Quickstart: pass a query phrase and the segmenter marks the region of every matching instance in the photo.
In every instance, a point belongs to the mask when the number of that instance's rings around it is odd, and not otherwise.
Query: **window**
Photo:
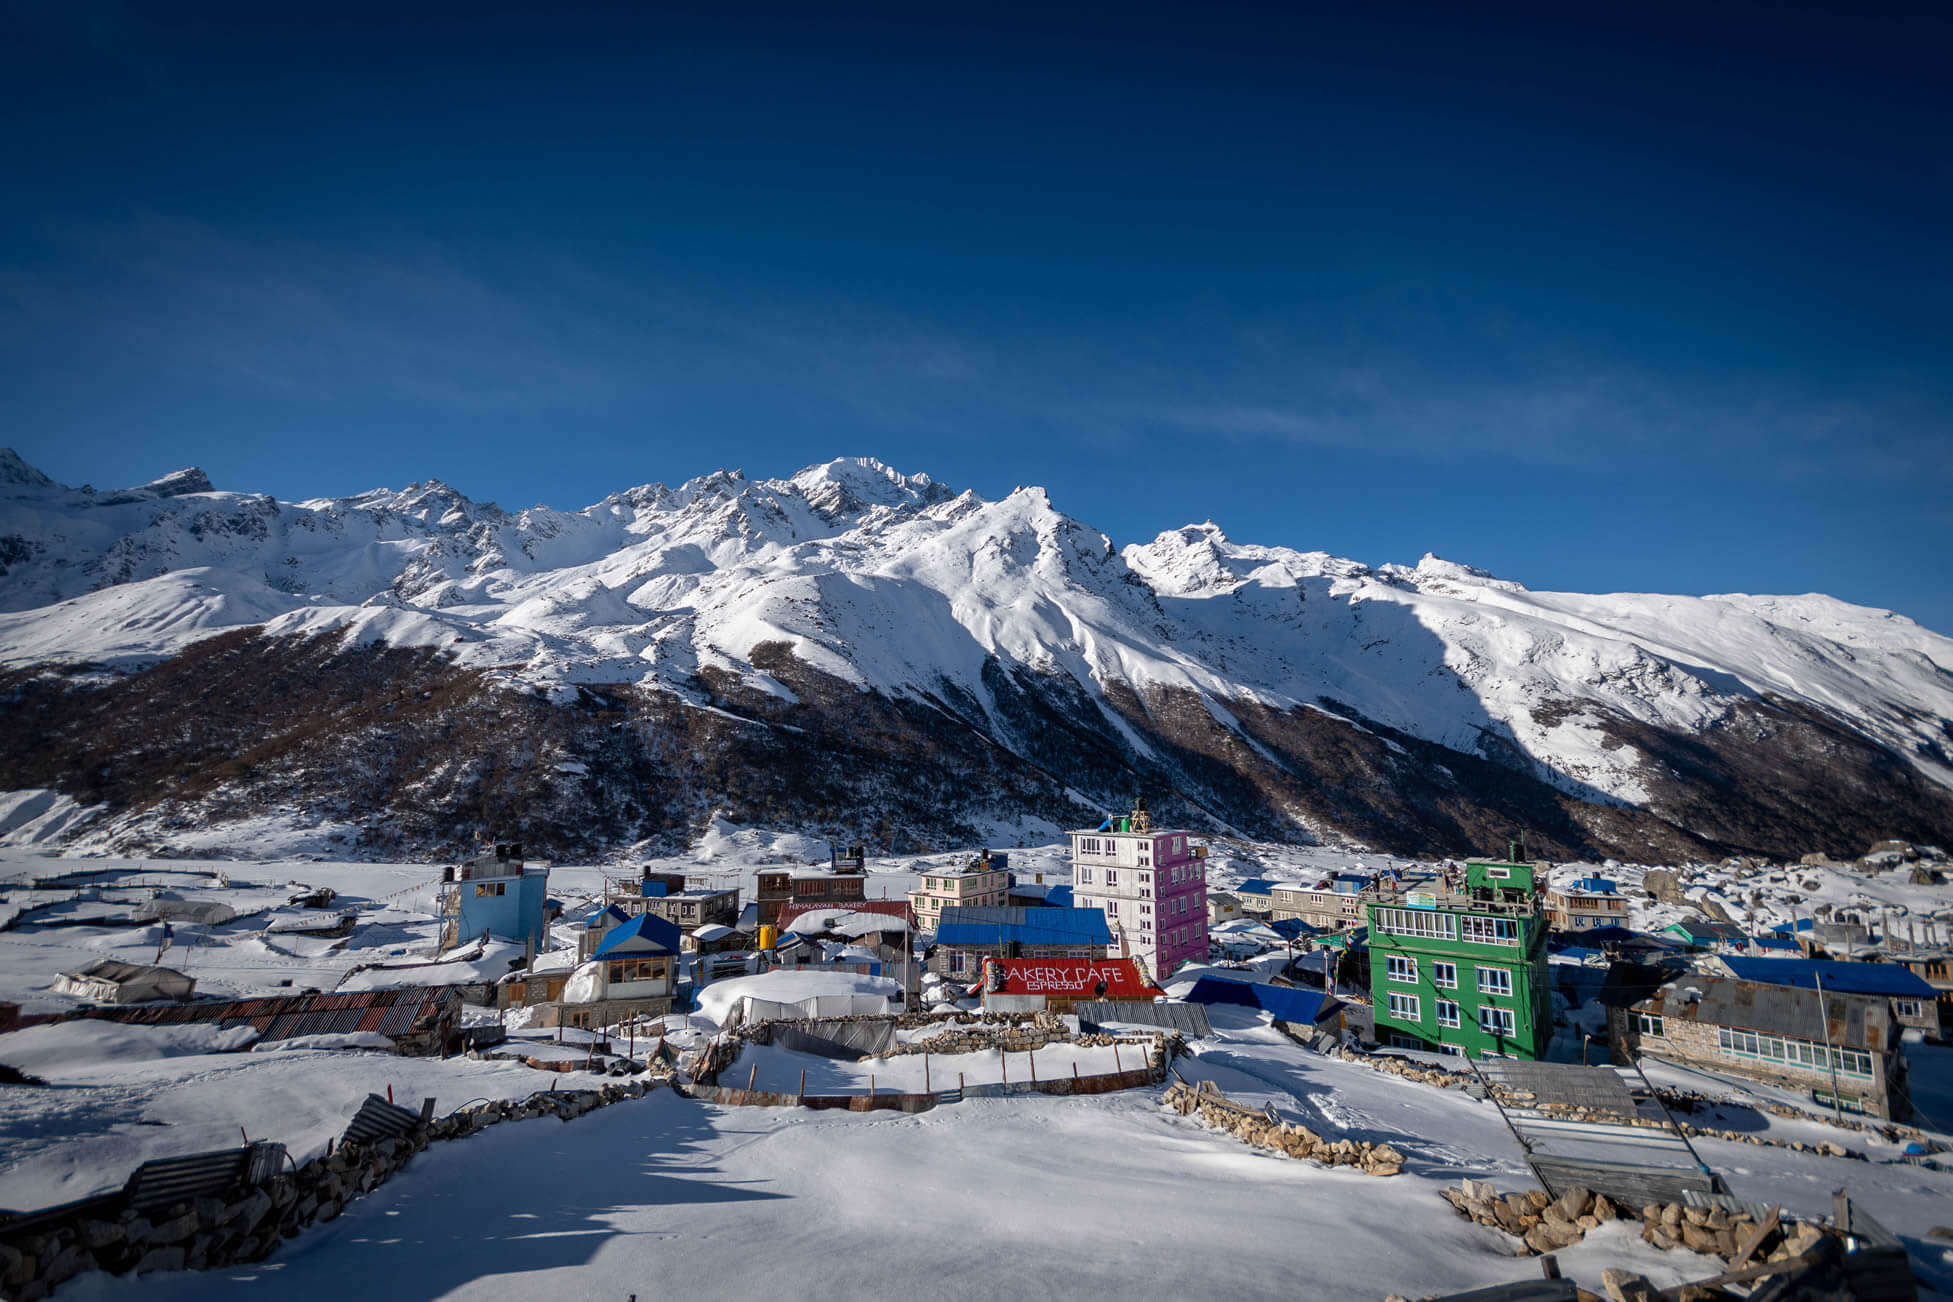
[[[499,897],[505,895],[506,883],[499,882],[477,884],[475,892],[476,897]]]
[[[1663,1016],[1645,1013],[1635,1013],[1637,1029],[1643,1035],[1658,1037],[1665,1036]]]
[[[1432,911],[1378,908],[1374,912],[1377,928],[1386,933],[1448,940],[1456,938],[1456,920],[1451,915]]]
[[[1477,988],[1481,993],[1497,996],[1511,996],[1513,987],[1510,969],[1482,967],[1477,970]]]
[[[1469,916],[1462,919],[1462,939],[1472,943],[1495,945],[1517,946],[1518,941],[1518,929],[1515,921],[1507,918]]]
[[[1151,886],[1152,877],[1151,873],[1141,873],[1139,876],[1139,884],[1143,887]]]
[[[1894,1000],[1893,1005],[1896,1015],[1900,1017],[1919,1017],[1922,1013],[1922,1006],[1919,1000]]]
[[[1105,874],[1105,880],[1104,884],[1108,887],[1113,887],[1118,885],[1118,875],[1116,871],[1112,870],[1107,870]]]
[[[1456,1002],[1440,999],[1435,1002],[1437,1024],[1441,1027],[1459,1028],[1461,1024],[1460,1015],[1460,1007]]]
[[[953,952],[949,958],[949,971],[960,974],[967,971],[968,957],[964,952]]]
[[[1388,996],[1388,1012],[1391,1017],[1409,1021],[1420,1021],[1420,1001],[1418,996],[1393,993]]]
[[[1143,902],[1140,905],[1140,913],[1143,915],[1150,915],[1152,912],[1152,904]]]
[[[1386,961],[1388,980],[1399,982],[1415,983],[1417,979],[1417,967],[1415,958],[1401,955],[1388,955]]]
[[[1511,878],[1510,868],[1505,865],[1487,865],[1485,869],[1485,876],[1492,880],[1506,880]]]
[[[1080,884],[1084,885],[1088,885],[1092,884],[1093,880],[1092,870],[1088,868],[1080,868],[1078,871],[1078,879]]]
[[[1842,1048],[1827,1050],[1826,1046],[1812,1042],[1767,1035],[1735,1028],[1718,1028],[1718,1047],[1728,1056],[1760,1059],[1814,1071],[1829,1071],[1834,1063],[1840,1074],[1868,1078],[1872,1075],[1870,1054],[1862,1051]]]
[[[1516,1015],[1514,1010],[1487,1006],[1481,1006],[1478,1010],[1479,1027],[1484,1033],[1508,1036],[1515,1035]]]
[[[1457,965],[1452,962],[1437,961],[1433,963],[1433,981],[1436,986],[1443,988],[1456,988],[1458,983]]]

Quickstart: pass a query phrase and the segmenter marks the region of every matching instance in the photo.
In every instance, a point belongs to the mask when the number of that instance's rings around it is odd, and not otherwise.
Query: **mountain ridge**
[[[0,670],[47,709],[45,678],[68,694],[121,691],[102,677],[144,678],[213,637],[240,634],[317,650],[317,672],[354,673],[347,657],[403,653],[421,675],[468,675],[481,692],[528,693],[555,709],[583,710],[590,695],[692,712],[729,709],[758,726],[844,728],[853,691],[904,728],[950,727],[1022,767],[1052,822],[1114,799],[1111,789],[1064,791],[1048,748],[1109,746],[1102,782],[1163,782],[1181,791],[1187,814],[1304,836],[1390,838],[1392,804],[1431,798],[1449,814],[1404,816],[1403,846],[1433,849],[1446,828],[1553,818],[1566,848],[1639,855],[1639,838],[1694,852],[1761,851],[1824,831],[1765,792],[1735,789],[1736,774],[1762,769],[1823,785],[1814,757],[1836,755],[1843,788],[1867,787],[1858,805],[1815,802],[1853,826],[1900,835],[1887,804],[1915,803],[1907,839],[1945,839],[1953,820],[1953,642],[1899,616],[1822,597],[1540,593],[1430,554],[1414,565],[1373,566],[1327,554],[1233,541],[1211,520],[1121,548],[1029,486],[992,501],[869,458],[839,458],[775,480],[729,471],[626,489],[578,511],[478,503],[439,480],[299,503],[216,489],[194,468],[111,494],[59,486],[9,451],[0,453]],[[1466,759],[1490,765],[1472,783],[1525,785],[1493,800],[1457,778]],[[60,786],[73,776],[17,760],[15,784]],[[953,773],[964,760],[916,743],[914,762]],[[1397,790],[1341,790],[1353,772]],[[930,835],[925,801],[904,835]],[[941,832],[982,821],[945,813]]]

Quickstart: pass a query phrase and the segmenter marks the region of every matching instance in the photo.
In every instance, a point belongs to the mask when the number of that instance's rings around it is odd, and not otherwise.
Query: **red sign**
[[[1041,995],[1083,999],[1150,1000],[1160,993],[1145,977],[1134,960],[1122,959],[989,959],[985,963],[1004,972],[1004,987],[1000,993],[1011,995]]]

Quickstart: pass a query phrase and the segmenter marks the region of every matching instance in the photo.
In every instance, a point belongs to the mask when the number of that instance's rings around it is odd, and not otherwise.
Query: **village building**
[[[1890,961],[1906,968],[1934,989],[1942,1035],[1947,1027],[1953,1027],[1953,953],[1945,950],[1928,950],[1921,949],[1892,955]]]
[[[1250,878],[1240,883],[1232,892],[1246,915],[1264,920],[1271,919],[1275,907],[1274,892],[1279,883],[1263,878]]]
[[[195,978],[169,968],[131,964],[103,957],[58,976],[53,987],[56,992],[101,1004],[131,1004],[191,998],[195,987]]]
[[[1903,1026],[1922,1030],[1937,1039],[1942,1031],[1936,988],[1901,964],[1882,962],[1877,963],[1740,956],[1731,956],[1710,960],[1717,967],[1736,979],[1812,990],[1884,997],[1891,1002],[1893,1016]]]
[[[1246,916],[1239,897],[1230,892],[1216,891],[1210,890],[1208,894],[1208,914],[1210,933],[1223,924],[1243,920]]]
[[[738,922],[740,911],[739,891],[735,888],[689,888],[683,873],[657,871],[647,868],[635,879],[607,879],[605,886],[605,905],[627,916],[650,913],[673,923],[687,938],[701,926],[733,926]]]
[[[985,850],[957,867],[925,870],[919,885],[907,894],[909,905],[920,929],[934,931],[944,907],[1003,907],[1009,905],[1009,877],[1004,856]]]
[[[974,979],[984,958],[1096,959],[1105,957],[1113,941],[1104,912],[1093,908],[994,908],[953,907],[946,910],[936,930],[936,943],[928,958],[928,969],[941,975]]]
[[[1687,919],[1668,925],[1661,934],[1680,940],[1690,951],[1707,953],[1716,952],[1741,953],[1749,946],[1750,937],[1742,928],[1732,923],[1700,919]]]
[[[1622,1066],[1645,1056],[1747,1078],[1803,1093],[1821,1105],[1889,1120],[1902,1120],[1910,1114],[1901,1032],[1885,997],[1776,985],[1696,973],[1675,979],[1640,1001],[1607,1008],[1613,1060]]]
[[[1251,1008],[1269,1014],[1276,1027],[1295,1035],[1305,1035],[1324,1030],[1341,1031],[1343,1023],[1343,1003],[1335,997],[1323,991],[1258,982],[1239,981],[1217,976],[1202,976],[1188,993],[1187,1002],[1206,1006],[1227,1005]]]
[[[439,893],[440,941],[443,952],[487,936],[523,945],[530,954],[542,951],[545,944],[548,864],[524,859],[520,843],[499,843],[490,851],[445,870]]]
[[[560,989],[555,1015],[562,1025],[592,1029],[618,1023],[639,1015],[660,1016],[670,1011],[676,992],[682,937],[676,925],[654,914],[644,912],[608,930],[587,964],[578,968]]]
[[[1319,931],[1344,931],[1363,925],[1365,905],[1380,898],[1377,878],[1368,874],[1338,873],[1306,886],[1294,883],[1275,883],[1270,891],[1272,920],[1298,920]]]
[[[1078,1002],[1098,1000],[1149,1001],[1161,993],[1137,962],[1129,958],[1088,959],[1020,959],[984,958],[979,983],[985,1012],[1072,1012]]]
[[[1607,878],[1588,876],[1560,885],[1548,886],[1544,896],[1544,913],[1550,928],[1563,931],[1581,931],[1610,926],[1625,927],[1628,917],[1628,900],[1618,890],[1616,882]]]
[[[1535,887],[1544,864],[1474,860],[1466,862],[1463,891],[1432,882],[1432,889],[1393,893],[1366,907],[1376,1037],[1387,1046],[1478,1056],[1493,1054],[1537,1060],[1551,1036],[1550,995],[1545,926]]]
[[[1185,830],[1155,828],[1141,798],[1128,815],[1106,819],[1097,829],[1072,831],[1073,899],[1076,907],[1101,909],[1124,954],[1139,959],[1154,980],[1165,981],[1183,962],[1206,962],[1210,952],[1206,878],[1206,846],[1194,846]]]
[[[846,907],[865,899],[865,875],[847,866],[844,860],[844,870],[818,866],[781,866],[763,867],[757,871],[755,897],[758,925],[779,927],[783,912],[796,905],[821,908]]]

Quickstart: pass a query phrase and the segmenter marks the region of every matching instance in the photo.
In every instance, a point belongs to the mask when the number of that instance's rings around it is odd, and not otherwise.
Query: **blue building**
[[[523,860],[520,843],[505,843],[448,871],[440,892],[441,940],[444,951],[483,937],[520,943],[531,955],[541,951],[546,941],[547,863]]]

